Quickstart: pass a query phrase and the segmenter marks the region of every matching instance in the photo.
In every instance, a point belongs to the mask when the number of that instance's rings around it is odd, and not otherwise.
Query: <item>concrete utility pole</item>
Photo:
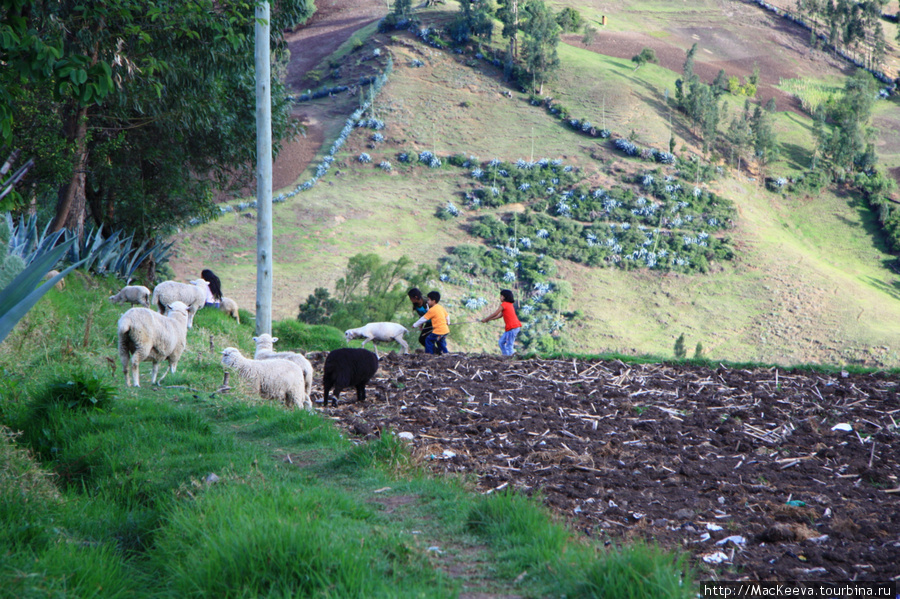
[[[260,2],[256,7],[255,40],[256,102],[257,147],[257,286],[256,309],[256,334],[271,333],[272,317],[272,246],[273,242],[272,211],[272,152],[271,107],[270,44],[270,10],[268,2]]]

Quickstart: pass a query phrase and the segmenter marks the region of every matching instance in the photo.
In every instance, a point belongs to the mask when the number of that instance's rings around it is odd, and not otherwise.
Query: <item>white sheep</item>
[[[149,359],[153,362],[151,383],[159,385],[169,372],[175,372],[179,359],[185,348],[188,312],[188,308],[182,301],[169,304],[165,317],[147,308],[131,308],[120,317],[117,328],[118,335],[118,352],[126,379],[126,385],[139,387],[139,363]],[[168,369],[157,382],[159,363],[166,359],[170,365]]]
[[[46,281],[60,274],[60,272],[54,269],[49,271],[43,276],[43,280]],[[63,291],[66,286],[65,278],[61,278],[54,286],[57,291]]]
[[[238,306],[235,300],[226,297],[222,297],[219,308],[220,310],[235,319],[239,325],[240,323],[240,319]]]
[[[249,381],[253,386],[255,392],[265,399],[283,401],[286,407],[296,406],[312,409],[312,403],[305,391],[305,378],[302,368],[294,362],[284,359],[274,359],[258,360],[245,358],[237,348],[229,347],[223,350],[222,364],[234,370],[240,377]]]
[[[374,341],[384,342],[397,341],[403,348],[405,353],[409,353],[409,347],[403,336],[409,331],[400,324],[388,322],[376,322],[367,324],[362,327],[345,330],[345,337],[347,341],[358,338],[365,338],[360,347],[364,347],[367,342],[372,341],[376,356],[378,355],[377,346]]]
[[[138,285],[129,285],[124,287],[114,295],[109,297],[108,300],[113,303],[122,303],[139,304],[148,308],[150,307],[151,292],[147,287]]]
[[[180,301],[186,304],[188,308],[188,317],[187,328],[192,328],[194,314],[205,305],[208,291],[208,282],[202,279],[196,279],[187,284],[174,281],[166,281],[159,284],[154,288],[152,296],[151,303],[159,308],[160,313],[165,312],[165,306],[176,301]]]
[[[257,337],[252,337],[257,346],[254,357],[256,360],[277,359],[286,359],[296,363],[300,366],[304,373],[305,381],[305,389],[307,397],[311,399],[311,395],[314,373],[312,365],[302,354],[288,351],[280,352],[275,352],[273,348],[274,343],[278,341],[278,338],[265,333]]]

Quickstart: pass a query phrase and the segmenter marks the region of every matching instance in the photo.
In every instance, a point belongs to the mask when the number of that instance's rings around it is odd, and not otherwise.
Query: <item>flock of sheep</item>
[[[117,328],[118,350],[127,386],[139,386],[139,363],[148,360],[152,362],[151,383],[158,385],[169,372],[176,372],[177,364],[186,346],[187,329],[192,328],[193,317],[206,303],[208,283],[201,278],[188,284],[171,281],[160,283],[152,292],[144,286],[126,286],[108,300],[114,303],[139,304],[144,307],[132,307],[120,317]],[[286,407],[313,409],[311,395],[314,372],[311,363],[302,354],[294,352],[275,352],[273,345],[279,339],[266,333],[253,338],[256,348],[253,359],[244,357],[237,348],[229,347],[223,350],[222,364],[250,383],[257,394],[264,398],[283,402]],[[395,323],[380,322],[345,331],[346,340],[364,338],[363,344],[372,341],[375,353],[362,348],[342,348],[329,352],[323,367],[324,406],[328,405],[329,394],[334,391],[333,404],[344,388],[356,388],[358,401],[365,400],[365,386],[378,369],[377,342],[397,341],[408,354],[408,345],[404,338],[407,328]],[[233,300],[224,297],[220,309],[239,320],[237,305]],[[157,380],[159,365],[163,360],[168,362],[168,370]],[[152,310],[151,306],[157,307],[159,312]]]

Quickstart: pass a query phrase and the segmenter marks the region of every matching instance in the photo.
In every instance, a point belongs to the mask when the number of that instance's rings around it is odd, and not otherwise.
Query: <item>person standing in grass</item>
[[[429,310],[425,298],[419,289],[414,287],[407,292],[414,312],[418,317],[422,317]],[[426,347],[426,338],[432,331],[431,321],[429,321],[423,324],[419,337],[419,341],[423,348]]]
[[[449,332],[449,316],[446,310],[439,304],[441,297],[440,293],[436,291],[432,291],[427,294],[426,302],[429,309],[417,322],[413,324],[414,329],[421,327],[429,320],[432,327],[432,332],[428,334],[425,340],[425,352],[429,354],[443,354],[448,353],[446,342],[446,337]]]
[[[500,291],[501,303],[497,310],[488,316],[482,319],[481,322],[485,323],[502,317],[505,325],[505,331],[499,341],[499,345],[502,355],[506,356],[510,356],[514,354],[514,342],[521,328],[521,324],[515,312],[514,299],[512,291],[505,289]]]

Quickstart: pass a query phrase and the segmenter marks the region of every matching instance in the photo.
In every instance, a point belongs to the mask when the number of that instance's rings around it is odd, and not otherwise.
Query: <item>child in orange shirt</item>
[[[445,309],[439,303],[441,298],[440,293],[436,291],[432,291],[427,294],[426,302],[429,308],[427,312],[412,326],[418,328],[430,321],[433,328],[431,333],[429,333],[425,340],[425,352],[429,354],[443,354],[448,353],[445,336],[449,333],[449,316]]]
[[[514,298],[511,291],[505,289],[500,291],[501,301],[500,307],[494,312],[480,321],[484,323],[502,317],[505,324],[505,331],[501,337],[499,343],[502,355],[506,356],[510,356],[514,354],[513,346],[516,338],[521,328],[521,324],[516,314],[514,304]]]

